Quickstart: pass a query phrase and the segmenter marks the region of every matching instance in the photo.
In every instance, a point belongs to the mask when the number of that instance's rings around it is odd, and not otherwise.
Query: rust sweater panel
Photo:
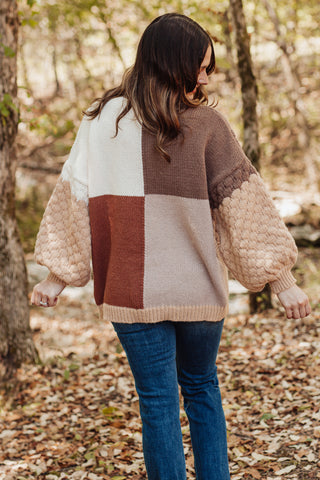
[[[62,283],[79,286],[84,285],[90,277],[90,258],[92,258],[95,299],[103,318],[120,322],[196,321],[200,320],[219,321],[226,315],[228,302],[227,267],[243,285],[253,291],[260,291],[268,282],[275,294],[291,286],[296,282],[291,273],[297,254],[294,242],[278,213],[260,177],[244,154],[232,130],[222,115],[210,107],[199,107],[185,111],[180,117],[183,133],[166,147],[172,161],[168,164],[154,149],[154,137],[139,125],[130,111],[120,122],[119,134],[115,137],[115,120],[123,104],[123,99],[112,99],[104,108],[99,118],[82,121],[77,137],[45,212],[36,242],[35,256],[38,262],[49,267],[51,278]]]

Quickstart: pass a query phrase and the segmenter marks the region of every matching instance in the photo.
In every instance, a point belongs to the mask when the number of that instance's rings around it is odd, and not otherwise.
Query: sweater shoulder
[[[181,118],[183,123],[189,126],[192,126],[192,129],[201,131],[201,136],[205,135],[208,140],[212,139],[215,142],[217,138],[228,140],[228,139],[237,140],[233,130],[225,116],[214,107],[210,106],[201,106],[203,105],[194,108],[190,108],[184,112]]]
[[[97,123],[114,122],[125,106],[127,100],[123,97],[115,97],[108,101],[104,106],[101,111],[100,115],[99,115],[94,119],[93,120],[94,124],[96,121]]]
[[[231,195],[234,191],[238,189],[249,179],[250,175],[257,173],[250,161],[245,154],[233,130],[227,120],[218,110],[208,107],[202,107],[199,113],[203,120],[198,124],[203,128],[207,128],[206,159],[207,172],[209,189],[211,196],[212,207],[215,208],[220,205],[223,199]],[[207,124],[205,127],[203,123]]]
[[[184,117],[189,118],[198,118],[204,120],[210,120],[214,122],[221,122],[228,125],[228,123],[226,119],[222,113],[218,111],[216,107],[214,106],[205,105],[201,105],[193,108],[188,108],[183,114]]]

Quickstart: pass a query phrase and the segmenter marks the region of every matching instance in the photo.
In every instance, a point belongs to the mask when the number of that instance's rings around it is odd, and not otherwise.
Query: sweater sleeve
[[[90,125],[89,120],[84,119],[81,124],[74,144],[46,208],[37,237],[35,249],[35,258],[38,263],[47,267],[50,273],[48,278],[65,285],[82,286],[86,284],[90,278],[91,270],[90,264],[91,252],[91,244],[88,208],[88,183],[87,178],[88,140]]]
[[[229,158],[224,163],[224,176],[217,179],[213,174],[209,182],[209,193],[219,248],[222,259],[235,278],[251,291],[260,291],[268,282],[274,293],[278,293],[292,286],[295,282],[291,270],[296,261],[297,255],[297,249],[294,241],[278,212],[261,178],[243,152],[233,133],[225,123],[221,131],[222,141],[229,151]],[[231,163],[230,156],[235,160]]]

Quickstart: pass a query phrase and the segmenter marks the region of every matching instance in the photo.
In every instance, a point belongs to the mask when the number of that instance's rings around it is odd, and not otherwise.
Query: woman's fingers
[[[47,307],[48,305],[49,307],[49,297],[46,295],[42,295],[41,298],[40,302],[39,302],[41,306]]]
[[[311,313],[311,309],[308,298],[305,302],[299,302],[300,318],[303,318],[307,316]]]
[[[278,298],[285,309],[287,318],[289,319],[293,318],[296,319],[303,318],[307,316],[311,313],[311,309],[308,297],[300,288],[295,285],[288,289],[278,294]]]
[[[55,282],[48,280],[44,280],[38,284],[34,287],[33,292],[31,298],[31,303],[38,306],[47,307],[52,307],[56,305],[58,300],[58,296],[64,288],[64,286]]]
[[[45,307],[50,306],[50,299],[42,290],[40,286],[42,284],[35,285],[31,299],[32,304]]]
[[[307,312],[306,304],[301,304],[301,302],[300,302],[295,305],[291,306],[290,309],[292,312],[292,317],[287,317],[297,319],[306,317],[311,311],[308,313]]]
[[[35,287],[34,292],[34,300],[35,301],[31,302],[38,306],[42,305],[41,304],[40,302],[42,301],[42,295],[40,291]]]
[[[51,296],[53,297],[48,298],[47,302],[49,307],[55,306],[57,302],[58,298],[55,296]]]

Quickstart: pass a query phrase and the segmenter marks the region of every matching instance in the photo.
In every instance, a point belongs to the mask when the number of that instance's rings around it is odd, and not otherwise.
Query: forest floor
[[[0,427],[0,480],[54,480],[61,479],[84,480],[141,480],[146,478],[143,462],[138,401],[128,363],[111,325],[100,320],[93,302],[91,284],[85,289],[67,288],[55,309],[31,308],[31,326],[41,359],[39,365],[24,365],[17,373],[16,379],[1,392]],[[280,479],[311,480],[320,478],[320,306],[316,301],[313,315],[303,320],[285,320],[283,313],[277,309],[254,315],[230,315],[226,321],[218,361],[219,376],[227,424],[230,465],[232,480],[253,479],[276,480]],[[190,438],[187,420],[181,404],[181,419],[189,480],[195,479]]]

